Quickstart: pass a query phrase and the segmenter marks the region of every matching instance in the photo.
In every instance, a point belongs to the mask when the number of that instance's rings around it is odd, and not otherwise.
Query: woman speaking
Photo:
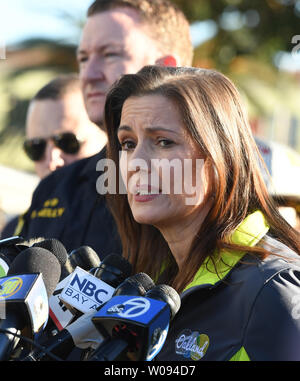
[[[157,357],[158,360],[212,360],[261,361],[300,360],[300,252],[299,233],[292,229],[278,212],[268,193],[262,173],[265,169],[252,135],[238,91],[229,79],[214,70],[147,66],[137,74],[123,76],[110,91],[105,108],[105,121],[108,134],[108,158],[115,161],[123,182],[117,184],[117,193],[106,196],[118,225],[123,247],[123,255],[130,260],[136,272],[145,272],[158,282],[170,285],[181,294],[181,307],[171,324],[165,345]],[[120,192],[124,184],[127,192]]]

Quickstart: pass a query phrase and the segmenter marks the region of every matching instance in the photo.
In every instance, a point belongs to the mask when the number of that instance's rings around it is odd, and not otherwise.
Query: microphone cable
[[[33,340],[27,337],[13,332],[7,329],[4,329],[0,328],[0,332],[7,334],[13,335],[13,336],[18,338],[36,347],[40,350],[47,354],[50,357],[57,361],[65,361],[54,354],[45,347],[44,346],[39,344]]]

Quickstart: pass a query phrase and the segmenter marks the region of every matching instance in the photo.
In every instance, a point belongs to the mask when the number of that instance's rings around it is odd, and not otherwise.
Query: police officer
[[[26,138],[23,144],[24,151],[28,157],[33,163],[35,172],[40,180],[57,169],[70,164],[80,159],[94,155],[105,145],[107,139],[106,134],[93,123],[89,120],[83,100],[79,79],[77,73],[70,73],[57,76],[40,88],[30,101],[26,119]],[[18,215],[7,222],[3,229],[2,234],[3,237],[8,237],[12,235],[16,229],[18,221]]]

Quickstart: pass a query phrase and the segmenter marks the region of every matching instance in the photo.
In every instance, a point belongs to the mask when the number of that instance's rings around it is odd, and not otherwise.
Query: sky
[[[67,13],[72,16],[75,20],[84,20],[88,6],[94,1],[92,0],[0,0],[0,40],[7,46],[13,45],[25,39],[35,37],[42,37],[65,40],[77,44],[79,37],[78,33],[79,29],[75,27],[70,21],[60,15]],[[196,45],[213,36],[215,32],[215,27],[210,21],[198,23],[191,27],[191,36],[193,44]]]
[[[72,25],[69,21],[60,16],[64,11],[71,15],[76,19],[85,19],[86,10],[93,0],[0,0],[0,35],[2,40],[4,40],[7,46],[17,43],[24,39],[34,37],[44,37],[56,39],[61,39],[74,40],[79,37],[76,34],[77,30]]]

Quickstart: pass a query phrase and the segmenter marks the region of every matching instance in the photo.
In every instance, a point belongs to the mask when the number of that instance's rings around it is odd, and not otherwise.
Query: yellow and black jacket
[[[245,253],[222,253],[222,259],[217,262],[217,274],[211,262],[208,258],[200,268],[193,280],[185,289],[181,296],[181,307],[171,324],[166,343],[155,360],[162,361],[286,361],[300,360],[300,272],[299,257],[285,246],[267,235],[268,227],[261,212],[257,211],[247,217],[232,235],[232,242],[249,246],[260,245],[266,245],[269,250],[272,246],[274,254],[290,258],[287,260],[275,255],[263,260],[256,259],[253,255]]]

